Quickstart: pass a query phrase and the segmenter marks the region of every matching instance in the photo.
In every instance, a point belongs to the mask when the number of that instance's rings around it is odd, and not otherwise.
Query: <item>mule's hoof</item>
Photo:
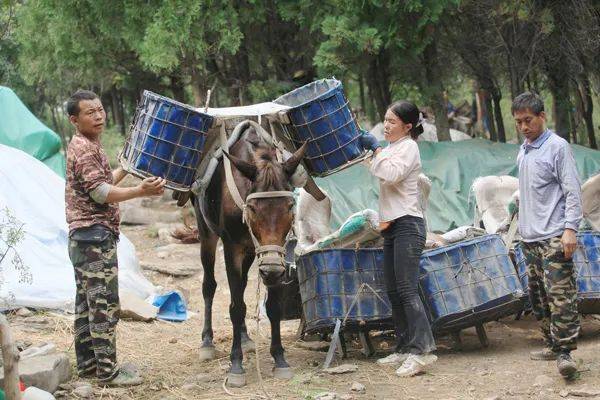
[[[246,375],[245,373],[239,374],[229,373],[227,374],[227,378],[226,385],[229,387],[242,387],[246,385]]]
[[[256,351],[255,343],[250,339],[247,340],[241,343],[241,345],[243,353],[255,353]]]
[[[294,374],[293,368],[289,367],[283,367],[279,368],[275,367],[273,370],[273,377],[277,379],[289,380],[289,379],[293,378]]]
[[[200,361],[207,361],[212,360],[214,359],[216,355],[216,351],[214,346],[207,346],[205,347],[200,347],[199,350],[199,357]]]

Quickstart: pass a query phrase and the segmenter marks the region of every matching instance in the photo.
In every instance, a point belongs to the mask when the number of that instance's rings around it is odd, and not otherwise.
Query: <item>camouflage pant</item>
[[[111,380],[118,372],[116,358],[116,338],[115,329],[119,318],[118,271],[116,244],[116,239],[112,235],[108,239],[98,243],[89,243],[69,239],[69,255],[75,270],[76,291],[75,310],[75,346],[78,374],[82,376],[88,376],[95,373],[100,380]]]
[[[576,349],[576,341],[580,328],[579,317],[577,307],[577,296],[576,273],[573,262],[564,258],[560,236],[551,239],[530,243],[522,243],[527,266],[528,284],[529,294],[533,312],[539,322],[541,320],[541,328],[546,344],[555,351],[568,351]]]

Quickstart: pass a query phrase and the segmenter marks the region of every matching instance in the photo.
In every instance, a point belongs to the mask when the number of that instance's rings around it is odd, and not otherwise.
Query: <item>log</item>
[[[4,365],[4,391],[7,400],[21,400],[21,393],[19,389],[19,374],[18,370],[19,352],[14,342],[8,322],[4,314],[0,313],[0,340]]]

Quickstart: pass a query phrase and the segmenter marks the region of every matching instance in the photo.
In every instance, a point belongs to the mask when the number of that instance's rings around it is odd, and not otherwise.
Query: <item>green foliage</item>
[[[0,84],[10,86],[49,125],[58,130],[61,121],[57,114],[68,95],[77,88],[92,89],[101,95],[113,125],[128,126],[142,90],[147,89],[191,103],[202,104],[207,89],[214,89],[212,105],[229,106],[265,101],[319,77],[335,76],[343,81],[354,108],[362,108],[375,124],[389,102],[403,97],[437,109],[436,115],[440,115],[442,90],[446,89],[460,99],[471,100],[471,79],[500,96],[504,123],[508,138],[514,131],[507,107],[514,93],[531,88],[551,94],[547,106],[558,96],[573,105],[582,76],[586,75],[592,83],[595,105],[600,87],[600,39],[599,6],[592,0],[565,1],[501,0],[218,0],[116,0],[109,2],[90,0],[0,0]],[[569,82],[568,95],[551,92],[552,59],[567,60],[559,64]],[[104,138],[112,163],[123,139],[114,128],[107,131]],[[597,106],[594,111],[594,121],[598,121]]]
[[[2,263],[9,255],[11,260],[12,268],[17,271],[19,278],[19,283],[26,283],[31,284],[34,279],[28,267],[24,263],[22,259],[16,250],[16,246],[23,240],[25,235],[24,224],[17,219],[13,214],[10,209],[6,207],[0,211],[0,289],[4,282],[3,272],[6,265]],[[10,304],[12,294],[9,293],[9,299],[2,299],[3,302]]]

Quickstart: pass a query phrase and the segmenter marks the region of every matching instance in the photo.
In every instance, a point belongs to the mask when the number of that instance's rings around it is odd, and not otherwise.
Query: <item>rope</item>
[[[272,400],[271,396],[269,394],[264,386],[262,375],[260,367],[259,344],[260,336],[260,290],[261,284],[260,279],[257,279],[256,300],[256,319],[255,354],[257,375],[260,387],[267,399]]]

